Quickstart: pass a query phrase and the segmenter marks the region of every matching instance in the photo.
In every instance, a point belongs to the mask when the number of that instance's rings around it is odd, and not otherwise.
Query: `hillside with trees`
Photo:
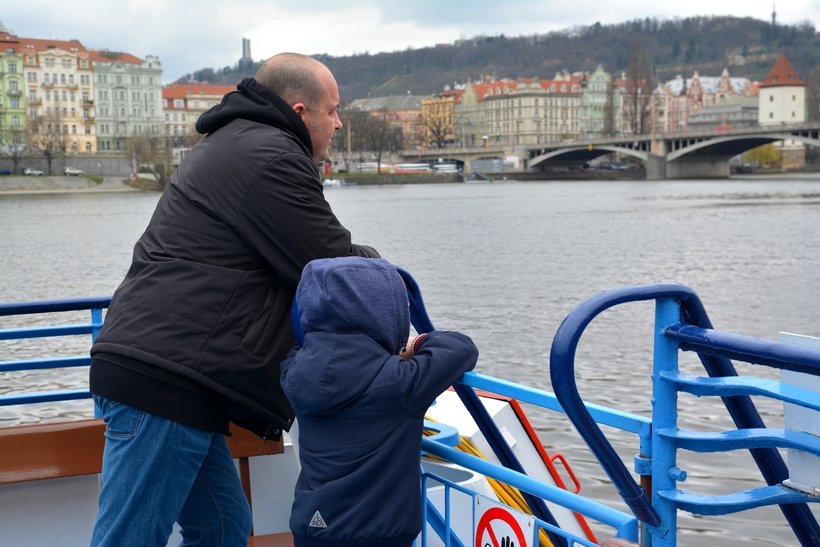
[[[479,36],[445,45],[394,52],[336,57],[316,54],[335,73],[344,101],[373,96],[408,94],[426,95],[440,92],[445,86],[488,77],[493,79],[527,77],[552,78],[558,70],[593,71],[599,64],[608,72],[618,74],[627,70],[633,45],[637,42],[645,53],[655,81],[665,81],[679,74],[688,77],[696,70],[702,75],[718,75],[725,66],[733,76],[762,80],[778,55],[784,52],[804,80],[814,71],[820,70],[820,35],[809,21],[794,25],[782,25],[750,18],[722,17],[691,17],[682,19],[666,20],[646,18],[613,25],[592,24],[544,34],[517,37],[497,36]],[[202,69],[184,77],[179,81],[194,80],[231,84],[255,73],[258,62],[219,69]]]

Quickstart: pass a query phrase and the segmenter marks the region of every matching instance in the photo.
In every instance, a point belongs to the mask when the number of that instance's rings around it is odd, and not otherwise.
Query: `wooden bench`
[[[0,428],[0,486],[38,481],[95,475],[101,472],[104,440],[104,422],[96,419],[70,421],[16,426]],[[237,459],[241,482],[250,504],[251,492],[250,459],[257,456],[281,454],[285,451],[283,442],[264,441],[246,430],[232,427],[232,436],[227,439],[232,454]],[[290,533],[279,533],[252,536],[249,545],[255,547],[280,547],[293,546]],[[19,490],[0,500],[0,512],[6,508],[1,503],[11,504],[16,499],[25,504],[28,498]],[[41,522],[41,526],[53,526],[54,522]],[[54,500],[65,502],[72,500]]]

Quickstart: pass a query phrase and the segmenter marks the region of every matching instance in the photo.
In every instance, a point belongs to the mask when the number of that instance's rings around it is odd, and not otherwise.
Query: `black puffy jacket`
[[[354,255],[375,257],[379,254],[371,248],[352,244],[350,233],[341,225],[325,199],[307,128],[284,101],[249,78],[197,121],[197,130],[207,134],[189,153],[169,181],[146,230],[135,245],[131,268],[114,294],[101,331],[92,349],[91,385],[95,392],[95,355],[115,356],[128,364],[129,370],[164,379],[170,374],[203,387],[242,409],[240,424],[265,437],[274,437],[290,426],[294,414],[280,388],[279,363],[293,343],[290,321],[290,305],[304,265],[316,258]],[[179,409],[165,413],[154,400],[149,411],[177,420]],[[140,408],[140,395],[129,392],[126,403]],[[113,383],[109,374],[100,392]]]

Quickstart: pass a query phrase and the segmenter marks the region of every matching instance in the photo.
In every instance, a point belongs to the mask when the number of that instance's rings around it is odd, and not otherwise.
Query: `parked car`
[[[26,168],[24,171],[24,175],[37,176],[41,176],[44,174],[43,171],[35,169],[30,168]]]
[[[13,174],[11,170],[2,168],[0,168],[0,175],[9,175]]]
[[[65,176],[79,176],[83,175],[83,171],[77,168],[71,167],[65,167],[64,172]]]

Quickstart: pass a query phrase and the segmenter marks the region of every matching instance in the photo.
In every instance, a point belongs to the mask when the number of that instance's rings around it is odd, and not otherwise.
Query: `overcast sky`
[[[17,35],[32,38],[79,39],[86,47],[128,52],[138,57],[157,54],[163,66],[163,80],[166,84],[198,69],[233,66],[241,56],[242,38],[250,38],[252,59],[260,60],[282,51],[339,56],[361,53],[376,53],[423,47],[481,35],[530,35],[599,23],[610,24],[646,17],[670,19],[702,15],[732,15],[769,21],[775,7],[778,23],[793,24],[806,21],[820,29],[820,0],[689,0],[682,2],[648,2],[644,0],[354,0],[223,0],[28,0],[9,3],[0,13],[0,22]]]

